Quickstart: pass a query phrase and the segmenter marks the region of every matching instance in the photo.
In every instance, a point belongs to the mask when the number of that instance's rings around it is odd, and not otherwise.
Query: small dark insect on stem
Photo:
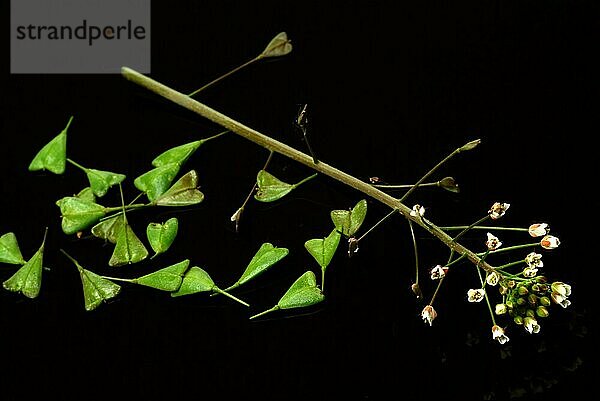
[[[304,104],[300,109],[297,116],[295,123],[296,127],[302,132],[304,140],[311,155],[315,164],[318,164],[318,160],[315,153],[311,147],[307,135],[309,121],[308,119],[307,108],[308,104]]]

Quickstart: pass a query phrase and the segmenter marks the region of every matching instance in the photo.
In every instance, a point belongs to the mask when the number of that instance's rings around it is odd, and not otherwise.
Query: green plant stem
[[[484,297],[489,310],[493,326],[494,325],[496,325],[495,317],[489,299],[487,292],[485,288],[485,282],[482,276],[481,272],[479,268],[476,268],[482,287],[483,290],[484,288]],[[483,256],[482,260],[486,258],[484,257]]]
[[[67,158],[66,161],[73,165],[81,170],[86,173],[90,170],[89,169],[79,164],[71,159]]]
[[[239,232],[239,224],[242,215],[247,204],[250,200],[257,187],[257,180],[255,179],[252,187],[244,201],[240,207],[236,212],[237,216],[235,218],[235,224],[236,232]],[[266,161],[262,169],[262,170],[266,170],[272,159],[274,152],[270,151]]]
[[[455,252],[465,256],[473,263],[477,263],[481,260],[477,254],[455,241],[446,233],[434,224],[421,216],[410,216],[411,208],[392,196],[376,188],[371,184],[354,177],[320,160],[319,163],[314,163],[312,157],[268,136],[261,133],[195,100],[190,97],[127,67],[123,67],[121,71],[123,76],[130,81],[151,91],[243,137],[268,150],[278,153],[359,191],[386,205],[416,223]],[[487,271],[493,271],[493,267],[485,262],[478,266]]]
[[[415,186],[417,184],[400,184],[396,185],[390,184],[372,184],[373,187],[383,189],[409,189]],[[440,183],[438,180],[437,182],[422,183],[418,185],[422,188],[425,187],[438,187]]]
[[[263,55],[260,55],[250,60],[222,75],[211,81],[200,88],[189,94],[188,96],[193,96],[198,93],[219,82],[224,79],[238,71],[248,66],[261,59]]]
[[[419,263],[418,252],[417,243],[414,231],[413,225],[411,220],[408,220],[412,240],[413,244],[415,263],[415,284],[419,285],[418,284],[419,278]]]
[[[251,306],[249,304],[221,289],[217,287],[213,287],[213,291],[220,294],[224,295],[247,307]]]
[[[316,173],[308,177],[293,185],[294,188],[296,188],[301,185],[317,177],[318,175],[318,173]]]
[[[524,259],[517,261],[508,263],[497,267],[496,269],[499,270],[501,270],[512,266],[521,264],[525,263],[525,259]]]
[[[132,204],[124,206],[106,207],[105,206],[104,211],[107,213],[118,211],[119,213],[116,214],[121,214],[123,213],[123,209],[128,210],[126,211],[134,210],[146,207],[153,206],[155,206],[151,204]],[[100,220],[104,220],[113,217],[114,216],[107,216],[103,218]]]
[[[516,231],[523,231],[527,232],[528,230],[527,228],[509,227],[484,226],[483,226],[473,225],[475,226],[458,226],[438,227],[444,231],[448,231],[463,230],[469,228],[469,229],[480,230],[493,230]]]
[[[203,143],[205,143],[209,141],[217,138],[231,131],[227,130],[225,130],[217,134],[210,137],[205,138],[200,141]]]
[[[431,169],[424,175],[401,197],[399,201],[402,202],[413,192],[433,173],[446,162],[450,159],[456,155],[461,152],[462,147],[456,149],[447,156]]]
[[[61,248],[62,249],[58,249],[77,267],[78,271],[82,271],[83,269],[83,267],[79,264],[77,260],[74,259],[74,258]]]
[[[249,318],[251,320],[262,316],[269,313],[280,309],[278,305],[275,306],[269,309],[254,315]]]
[[[492,252],[495,254],[521,249],[531,247],[538,246],[540,242],[535,242],[537,243],[532,243],[517,245],[509,247],[501,248],[494,251]],[[477,256],[481,256],[486,253],[485,252],[483,253],[477,253]]]
[[[119,281],[124,282],[135,283],[136,281],[135,279],[131,279],[119,278],[107,276],[101,276],[102,278],[114,281]]]
[[[456,241],[471,229],[476,226],[485,221],[489,218],[489,214],[480,219],[468,226],[467,226],[453,238],[453,241]],[[451,251],[448,259],[447,264],[450,263],[454,255],[454,249],[451,249]]]
[[[382,223],[385,221],[394,214],[399,211],[398,209],[394,209],[381,219],[365,232],[362,236],[358,238],[356,242],[358,243],[359,242],[364,238],[372,231]]]

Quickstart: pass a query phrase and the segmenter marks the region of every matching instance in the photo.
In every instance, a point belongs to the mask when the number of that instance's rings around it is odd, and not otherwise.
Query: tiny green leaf
[[[63,174],[65,170],[66,164],[67,131],[72,121],[73,117],[70,117],[66,127],[55,137],[49,142],[35,155],[28,168],[29,171],[48,170],[55,174]]]
[[[139,262],[145,259],[148,255],[148,251],[144,245],[134,232],[130,225],[125,221],[118,233],[115,247],[112,255],[109,261],[109,266],[122,266],[127,264],[131,264]]]
[[[315,274],[311,271],[307,271],[303,275],[299,277],[282,297],[277,304],[280,309],[286,309],[311,306],[324,300],[324,296],[319,288],[317,287]]]
[[[98,223],[92,227],[91,232],[96,237],[107,240],[111,243],[116,244],[117,240],[117,236],[123,226],[124,221],[121,214],[119,214],[102,221]]]
[[[305,242],[305,247],[309,253],[313,256],[320,266],[322,270],[325,270],[330,263],[337,248],[341,237],[340,232],[335,228],[329,235],[329,236],[323,239],[312,239]]]
[[[174,241],[178,231],[178,219],[174,217],[169,219],[164,224],[156,223],[150,223],[147,227],[146,234],[151,247],[155,252],[155,256],[167,251]]]
[[[62,220],[61,224],[64,234],[73,234],[86,228],[95,223],[106,214],[105,208],[99,204],[77,197],[64,197],[56,202],[56,205],[60,207]]]
[[[258,189],[254,197],[257,200],[263,202],[270,202],[275,201],[283,197],[300,185],[317,176],[317,174],[308,177],[295,184],[289,184],[280,180],[271,174],[264,170],[260,170],[257,176],[257,185]]]
[[[3,283],[3,287],[9,291],[20,292],[28,298],[36,298],[39,294],[42,281],[43,258],[46,236],[44,234],[44,239],[40,247],[34,255],[11,277]]]
[[[105,195],[110,187],[120,184],[126,177],[125,175],[111,172],[93,169],[87,169],[86,172],[91,188],[96,196],[101,197]]]
[[[226,291],[237,287],[249,281],[259,275],[265,272],[265,271],[288,255],[289,251],[287,248],[279,248],[274,246],[270,243],[264,243],[256,253],[246,268],[239,280],[233,285],[226,289]]]
[[[199,267],[195,266],[189,269],[184,276],[181,285],[177,291],[170,294],[174,297],[189,295],[201,292],[213,291],[215,284],[207,272]]]
[[[85,187],[87,188],[82,189],[79,193],[74,196],[78,198],[88,202],[95,203],[96,201],[96,197],[94,193],[90,187]]]
[[[82,267],[79,262],[62,249],[59,250],[75,265],[79,272],[83,288],[84,302],[86,311],[91,311],[97,308],[102,302],[106,302],[119,294],[121,287],[108,279]]]
[[[183,277],[189,265],[190,262],[187,258],[186,260],[132,280],[133,283],[146,286],[165,291],[173,292],[179,290],[183,280]]]
[[[291,184],[286,183],[280,180],[271,174],[264,170],[260,170],[257,176],[257,183],[258,189],[255,195],[255,199],[262,202],[270,202],[275,201],[283,197],[293,190],[294,186]]]
[[[367,211],[367,201],[363,199],[354,206],[352,210],[333,210],[331,213],[331,218],[337,230],[347,237],[353,236],[359,229],[365,219]]]
[[[156,199],[154,200],[154,204],[161,206],[187,206],[196,204],[202,202],[204,198],[203,193],[198,190],[198,177],[195,170],[192,170],[184,175],[165,192]]]
[[[22,256],[18,243],[17,239],[14,233],[10,232],[5,234],[0,237],[0,263],[17,264],[22,264],[26,263]]]
[[[174,163],[162,165],[151,170],[134,179],[134,184],[136,188],[145,193],[150,201],[153,201],[161,195],[167,190],[178,173],[180,168],[179,165]]]
[[[292,46],[291,42],[288,38],[286,32],[281,32],[274,37],[259,56],[260,58],[265,57],[277,57],[289,54],[292,50]]]
[[[183,165],[200,146],[204,142],[201,140],[196,141],[192,142],[186,144],[174,147],[164,152],[158,156],[151,162],[154,167],[158,167],[172,163],[177,164],[180,166]]]
[[[218,293],[226,296],[247,307],[250,305],[216,286],[215,284],[207,272],[196,266],[189,269],[186,273],[180,286],[178,291],[170,293],[172,297],[176,297],[210,291],[214,293]]]
[[[269,313],[280,309],[284,310],[289,309],[307,307],[314,305],[323,301],[325,297],[316,284],[316,277],[312,271],[307,271],[295,281],[292,285],[281,298],[275,306],[267,310],[253,316],[249,319],[254,319]]]
[[[458,185],[453,177],[445,177],[438,182],[438,185],[444,189],[451,192],[457,193],[461,192]]]
[[[85,306],[86,311],[91,311],[97,308],[102,302],[106,302],[110,299],[118,295],[121,289],[120,286],[105,278],[104,278],[93,272],[79,267],[80,277],[82,282]]]

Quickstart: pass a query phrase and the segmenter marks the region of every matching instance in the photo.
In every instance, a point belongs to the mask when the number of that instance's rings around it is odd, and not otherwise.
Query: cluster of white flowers
[[[523,325],[524,329],[530,334],[539,333],[540,326],[535,316],[544,317],[548,316],[547,306],[553,302],[565,308],[572,304],[568,298],[571,294],[571,286],[562,282],[555,282],[548,286],[544,277],[536,277],[540,268],[544,266],[541,253],[531,252],[523,259],[526,265],[520,274],[531,281],[523,281],[516,286],[514,275],[508,275],[501,269],[487,270],[484,284],[482,288],[472,288],[467,291],[467,301],[471,303],[481,302],[487,295],[484,285],[495,286],[501,283],[500,292],[504,297],[512,287],[516,297],[495,305],[495,315],[504,315],[510,312],[517,324]],[[548,223],[536,223],[529,226],[527,231],[531,237],[541,238],[539,244],[542,248],[548,250],[557,248],[560,244],[559,238],[549,234],[550,230]],[[489,218],[496,220],[504,216],[510,205],[509,203],[495,202],[488,211]],[[504,344],[509,341],[509,337],[505,334],[505,328],[498,326],[492,316],[492,339]],[[490,252],[497,250],[502,246],[502,241],[491,232],[487,232],[486,249]],[[449,266],[437,265],[430,270],[430,280],[442,280],[449,270]],[[431,326],[437,314],[431,303],[422,310],[421,315],[423,321]],[[516,312],[514,304],[515,300],[521,305],[531,302],[534,310]],[[412,209],[410,214],[414,217],[423,217],[425,210],[421,205],[415,205]]]

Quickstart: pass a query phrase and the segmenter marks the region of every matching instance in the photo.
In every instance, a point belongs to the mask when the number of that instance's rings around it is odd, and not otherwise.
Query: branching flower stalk
[[[455,252],[466,257],[472,262],[478,264],[481,258],[475,253],[454,240],[443,230],[433,223],[424,218],[411,216],[411,209],[396,198],[374,187],[370,184],[348,174],[322,161],[315,164],[312,157],[268,136],[261,133],[191,98],[187,95],[169,87],[130,68],[122,67],[122,74],[126,79],[159,95],[247,139],[266,149],[282,155],[302,164],[347,185],[388,206],[420,226]],[[453,154],[472,149],[479,141],[470,142],[454,151]],[[479,266],[486,271],[490,271],[494,268],[485,262]]]

